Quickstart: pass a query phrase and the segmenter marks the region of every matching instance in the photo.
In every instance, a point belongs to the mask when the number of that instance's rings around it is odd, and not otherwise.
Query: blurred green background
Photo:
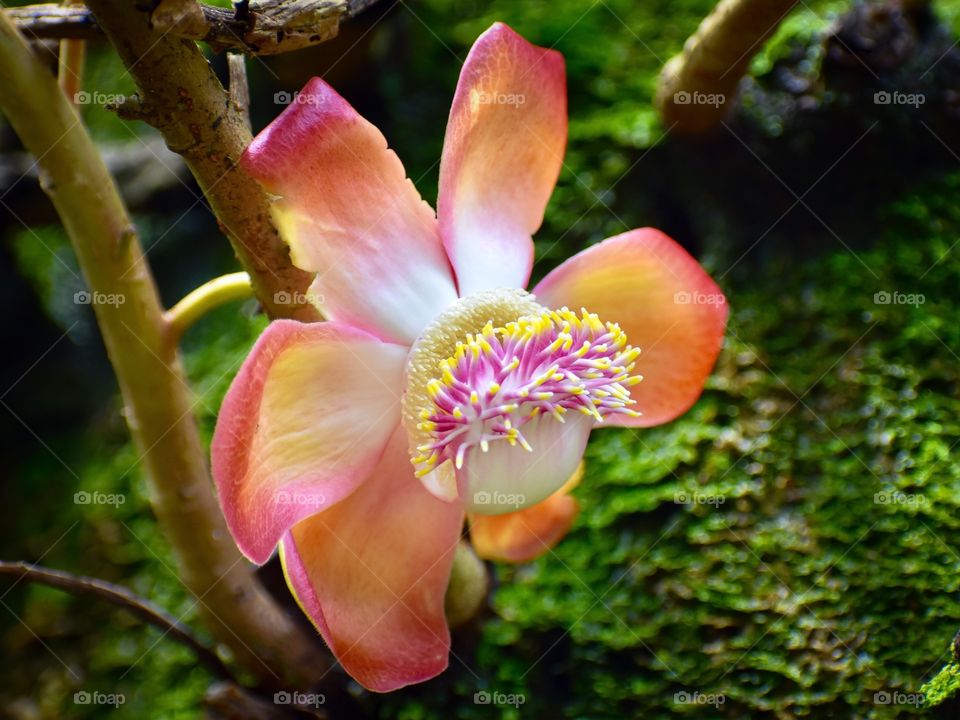
[[[903,15],[897,2],[803,2],[754,61],[739,108],[723,127],[706,136],[682,137],[661,126],[650,104],[656,75],[714,4],[709,0],[557,0],[542,2],[420,0],[375,5],[324,46],[281,57],[249,60],[254,126],[259,129],[280,111],[274,93],[297,90],[312,75],[322,75],[383,131],[426,199],[434,200],[445,121],[461,63],[475,37],[495,20],[505,21],[534,43],[558,48],[567,59],[571,135],[565,166],[537,240],[536,277],[585,246],[635,226],[659,226],[693,251],[727,293],[732,313],[725,349],[704,397],[685,417],[661,429],[595,433],[578,496],[584,509],[569,537],[548,556],[524,567],[493,566],[494,586],[484,615],[455,633],[450,670],[436,680],[385,697],[365,693],[340,673],[332,681],[346,690],[327,706],[333,717],[832,718],[956,717],[956,701],[940,702],[960,679],[949,645],[960,624],[960,392],[960,206],[959,2],[942,0],[916,15]],[[73,300],[84,286],[71,250],[9,127],[0,127],[0,261],[3,341],[0,434],[4,460],[0,554],[126,584],[197,628],[196,602],[177,580],[171,555],[151,516],[145,486],[90,308]],[[112,609],[49,589],[0,582],[0,711],[12,718],[196,718],[211,678],[187,650]],[[238,268],[195,184],[150,128],[88,105],[83,117],[105,150],[131,207],[168,305],[208,278]],[[188,333],[183,348],[206,436],[231,377],[265,322],[252,302],[220,308]],[[104,94],[133,92],[133,82],[105,45],[92,43],[83,89]],[[876,104],[873,93],[893,90],[925,96],[920,107]],[[76,704],[74,693],[123,693],[118,709]],[[475,692],[522,694],[522,707],[476,705]],[[116,506],[77,503],[76,492],[121,494]],[[909,700],[946,665],[949,669],[924,690],[930,710]],[[913,304],[884,303],[885,293],[919,296]],[[264,580],[282,592],[275,567],[267,566]],[[688,702],[712,694],[724,702]]]

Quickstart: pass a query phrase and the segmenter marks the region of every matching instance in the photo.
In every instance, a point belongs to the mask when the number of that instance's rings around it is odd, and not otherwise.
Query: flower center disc
[[[428,389],[429,382],[440,377],[440,363],[456,354],[457,345],[465,340],[468,334],[480,332],[488,322],[500,327],[522,316],[536,316],[546,311],[528,292],[518,289],[484,290],[458,300],[441,313],[421,334],[413,346],[408,358],[407,373],[407,388],[402,402],[404,422],[410,438],[411,458],[420,455],[418,447],[431,441],[433,433],[418,427],[422,423],[421,412],[434,404]]]
[[[609,414],[639,415],[628,407],[633,402],[627,389],[642,379],[629,374],[640,351],[628,345],[624,332],[615,324],[604,322],[584,309],[578,314],[564,308],[554,311],[538,305],[530,295],[520,290],[484,291],[461,300],[436,319],[412,348],[408,369],[408,387],[404,402],[404,417],[411,439],[411,457],[419,475],[426,475],[449,459],[459,471],[473,447],[486,454],[492,441],[506,440],[508,445],[533,450],[523,433],[525,427],[535,428],[542,422],[564,422],[564,414],[574,409],[600,423]]]

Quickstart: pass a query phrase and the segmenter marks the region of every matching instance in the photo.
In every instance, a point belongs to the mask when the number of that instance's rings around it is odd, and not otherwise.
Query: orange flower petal
[[[477,554],[485,559],[516,563],[522,563],[534,560],[556,545],[568,532],[579,510],[576,499],[568,495],[557,493],[538,504],[516,512],[500,515],[471,515],[470,526],[471,541]]]

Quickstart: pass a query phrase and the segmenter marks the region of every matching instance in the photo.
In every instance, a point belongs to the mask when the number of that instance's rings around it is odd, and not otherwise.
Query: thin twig
[[[192,649],[201,663],[217,676],[233,682],[238,682],[232,673],[215,653],[196,638],[191,630],[161,608],[148,600],[141,598],[125,587],[95,578],[74,575],[61,571],[17,561],[0,561],[0,574],[30,583],[35,583],[57,588],[78,596],[91,596],[125,610],[141,620],[163,631],[164,635]]]
[[[65,38],[60,40],[58,58],[58,81],[66,96],[73,102],[82,88],[82,80],[84,72],[86,55],[86,40]],[[75,4],[73,0],[65,0],[63,4],[68,5]]]
[[[86,52],[86,41],[77,39],[61,39],[59,44],[58,71],[58,81],[65,94],[74,103],[80,91],[81,91]]]
[[[93,39],[102,37],[102,32],[98,26],[95,18],[87,8],[81,5],[66,6],[55,3],[47,3],[34,5],[1,9],[14,23],[20,31],[29,37],[42,40],[67,38],[80,39]]]
[[[246,69],[246,59],[243,53],[229,52],[227,55],[229,75],[229,94],[234,107],[244,120],[248,130],[251,131],[250,108],[250,94]]]

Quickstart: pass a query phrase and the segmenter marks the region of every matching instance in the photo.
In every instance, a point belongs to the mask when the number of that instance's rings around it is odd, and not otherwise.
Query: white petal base
[[[431,472],[421,477],[420,480],[424,486],[434,497],[445,502],[454,502],[458,497],[457,479],[453,469],[453,463],[448,461],[439,466]]]
[[[460,498],[468,512],[487,515],[496,515],[515,511],[536,504],[562,487],[575,471],[581,459],[594,421],[590,416],[569,413],[562,424],[551,416],[541,416],[523,425],[521,431],[532,449],[528,451],[518,444],[512,446],[503,440],[492,442],[485,453],[479,445],[467,451],[462,468],[456,471]]]

